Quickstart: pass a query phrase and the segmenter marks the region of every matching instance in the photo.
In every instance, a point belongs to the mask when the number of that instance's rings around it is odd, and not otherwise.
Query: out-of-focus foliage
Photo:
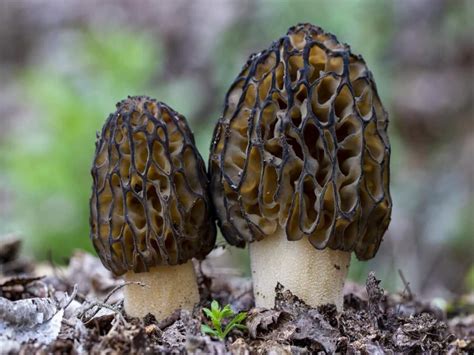
[[[108,114],[113,111],[115,103],[128,95],[146,94],[161,98],[178,110],[186,111],[198,97],[190,95],[189,88],[193,83],[185,80],[177,81],[166,87],[152,87],[152,74],[163,70],[159,42],[141,33],[126,32],[122,29],[104,34],[86,32],[60,38],[56,49],[60,58],[27,68],[21,75],[21,83],[25,89],[24,100],[28,102],[31,117],[4,139],[1,153],[8,181],[17,193],[14,202],[15,223],[24,235],[27,242],[38,257],[45,257],[50,250],[56,260],[71,255],[72,250],[78,248],[92,250],[89,238],[88,207],[91,185],[90,168],[95,145],[96,131],[100,130]],[[181,94],[188,96],[191,100],[181,100]]]
[[[72,248],[92,249],[89,239],[88,202],[92,180],[89,173],[96,134],[116,103],[128,95],[146,94],[165,102],[188,118],[203,158],[207,160],[213,127],[222,110],[225,92],[250,54],[263,49],[298,22],[311,22],[336,35],[340,41],[349,43],[355,53],[361,53],[373,74],[383,101],[390,115],[389,133],[392,145],[392,175],[393,219],[377,257],[366,263],[352,262],[351,278],[364,280],[369,269],[375,270],[389,290],[401,285],[396,269],[402,269],[414,291],[443,296],[474,286],[473,164],[472,157],[474,137],[472,77],[474,50],[473,1],[413,0],[400,1],[358,0],[228,1],[206,0],[143,1],[123,0],[113,2],[44,0],[38,1],[0,1],[0,181],[0,233],[19,232],[24,236],[31,254],[44,259],[50,249],[56,261],[69,256]],[[242,269],[247,269],[246,252],[232,252]]]

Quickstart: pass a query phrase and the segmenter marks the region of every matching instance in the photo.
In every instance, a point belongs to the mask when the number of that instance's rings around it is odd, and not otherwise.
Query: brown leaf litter
[[[7,272],[0,273],[0,314],[12,314],[10,307],[15,303],[51,305],[45,319],[36,318],[38,324],[30,325],[28,321],[8,322],[0,316],[0,325],[9,331],[10,339],[3,339],[0,333],[0,353],[39,354],[59,353],[72,354],[132,353],[199,354],[289,354],[342,353],[352,354],[437,353],[461,354],[474,352],[474,316],[472,312],[472,297],[467,297],[462,306],[457,307],[455,312],[447,313],[416,297],[412,293],[390,294],[384,292],[374,274],[370,272],[365,288],[351,283],[350,292],[345,297],[344,311],[338,314],[334,305],[326,305],[316,308],[309,307],[281,285],[276,285],[277,296],[274,309],[254,308],[250,280],[234,276],[213,273],[201,265],[197,265],[202,302],[192,312],[178,311],[159,323],[150,314],[142,320],[128,317],[123,310],[122,281],[112,276],[94,256],[77,252],[71,259],[67,268],[50,267],[49,276],[43,277],[31,271],[44,272],[45,268],[23,260],[16,265],[14,260],[20,260],[18,251],[15,258],[6,258],[3,244],[0,248],[0,267],[7,263]],[[201,309],[216,298],[221,304],[230,304],[235,311],[248,310],[246,324],[248,331],[234,330],[224,343],[201,333],[200,326],[205,320]],[[44,339],[14,337],[16,330],[46,324],[55,317],[58,331]]]

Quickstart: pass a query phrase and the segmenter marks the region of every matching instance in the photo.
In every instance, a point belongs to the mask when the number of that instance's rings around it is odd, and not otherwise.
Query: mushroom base
[[[151,268],[149,272],[140,273],[128,272],[124,275],[125,281],[132,282],[140,282],[144,284],[144,287],[134,284],[126,285],[124,289],[124,307],[127,314],[134,317],[143,317],[150,312],[159,321],[170,315],[177,309],[184,309],[192,311],[194,307],[200,300],[195,271],[191,260],[186,263],[181,265],[167,266],[160,266]]]
[[[310,306],[314,307],[328,303],[335,304],[339,312],[343,307],[343,289],[350,262],[351,253],[327,248],[323,250],[318,250],[305,238],[298,241],[288,241],[283,230],[278,233],[267,237],[263,240],[254,242],[249,245],[255,302],[257,307],[273,308],[275,304],[275,288],[278,282]]]

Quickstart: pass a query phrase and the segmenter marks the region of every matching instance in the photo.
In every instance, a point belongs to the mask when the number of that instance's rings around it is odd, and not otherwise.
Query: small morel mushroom
[[[209,211],[208,182],[203,161],[195,146],[193,135],[184,117],[165,104],[146,97],[130,97],[117,104],[117,111],[109,116],[96,143],[96,151],[92,169],[93,185],[90,207],[91,240],[104,265],[116,275],[125,274],[126,281],[141,281],[145,287],[134,284],[125,286],[125,311],[132,316],[142,317],[151,312],[157,319],[162,319],[178,308],[192,309],[199,300],[199,296],[192,258],[203,259],[214,246],[216,230]]]
[[[392,205],[389,190],[389,162],[390,148],[387,133],[388,118],[377,93],[375,82],[362,57],[352,54],[348,46],[337,41],[336,37],[311,24],[301,24],[289,29],[287,35],[274,42],[268,49],[251,56],[227,93],[224,111],[215,128],[209,164],[212,196],[221,230],[228,243],[241,247],[249,243],[256,306],[273,307],[277,281],[312,306],[332,302],[341,310],[343,301],[342,291],[353,251],[360,260],[371,259],[376,253],[389,223]]]

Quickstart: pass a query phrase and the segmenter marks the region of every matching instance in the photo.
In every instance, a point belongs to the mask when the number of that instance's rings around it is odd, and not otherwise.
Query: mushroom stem
[[[163,319],[172,314],[175,309],[184,309],[192,311],[194,306],[199,302],[199,294],[195,271],[191,260],[184,264],[171,266],[165,265],[151,268],[149,272],[137,273],[130,271],[124,275],[125,281],[132,282],[142,282],[145,286],[130,284],[125,286],[124,295],[124,306],[127,314],[134,317],[143,317],[149,313],[153,314],[158,321]]]
[[[287,241],[285,230],[281,230],[271,236],[267,236],[264,240],[254,242],[249,245],[255,302],[257,307],[273,308],[275,304],[275,288],[278,282],[310,306],[314,307],[328,303],[335,304],[339,312],[343,307],[343,289],[350,262],[351,253],[327,248],[318,251],[306,238],[296,241]]]

